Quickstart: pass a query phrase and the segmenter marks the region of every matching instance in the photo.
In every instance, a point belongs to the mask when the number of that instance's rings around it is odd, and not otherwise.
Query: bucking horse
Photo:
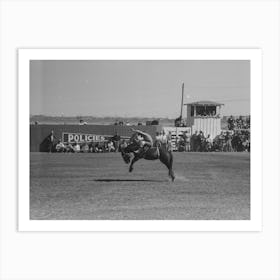
[[[168,175],[170,176],[173,182],[175,178],[175,175],[173,169],[173,157],[172,152],[167,150],[165,146],[161,146],[159,145],[155,147],[151,147],[147,149],[144,153],[140,153],[136,152],[139,150],[139,146],[136,142],[132,142],[125,147],[121,147],[121,153],[122,157],[126,164],[130,164],[129,168],[129,172],[132,172],[134,163],[140,159],[152,160],[156,160],[158,159],[167,167],[169,171]],[[132,154],[133,156],[132,160],[131,161]]]

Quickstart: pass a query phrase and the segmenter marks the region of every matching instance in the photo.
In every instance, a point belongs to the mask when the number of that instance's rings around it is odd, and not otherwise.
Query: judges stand
[[[221,107],[225,104],[209,101],[199,101],[185,104],[187,107],[187,114],[186,123],[187,127],[191,127],[192,133],[193,135],[196,131],[200,132],[201,130],[206,138],[210,133],[211,139],[215,138],[221,131]]]

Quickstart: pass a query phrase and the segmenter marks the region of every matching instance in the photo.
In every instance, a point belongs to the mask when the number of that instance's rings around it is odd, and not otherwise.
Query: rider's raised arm
[[[134,132],[139,134],[143,136],[145,140],[151,142],[151,144],[153,144],[153,140],[150,134],[147,133],[140,130],[134,129],[132,127],[132,131],[134,131]]]
[[[144,134],[142,131],[135,129],[132,128],[132,131],[140,134]]]
[[[135,132],[149,139],[149,141],[151,137],[150,134],[147,133],[140,130],[134,130]]]

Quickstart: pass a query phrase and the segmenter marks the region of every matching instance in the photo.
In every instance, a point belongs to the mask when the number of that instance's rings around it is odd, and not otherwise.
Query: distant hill
[[[132,125],[138,125],[138,123],[142,123],[144,126],[148,120],[149,121],[158,120],[161,125],[169,126],[173,126],[174,124],[174,119],[162,118],[150,118],[128,117],[118,117],[120,118],[112,117],[104,117],[82,116],[75,117],[71,116],[53,116],[37,115],[34,115],[30,116],[30,122],[31,124],[36,122],[39,124],[79,124],[80,120],[82,120],[88,124],[94,124],[111,125],[116,123],[123,122],[124,126],[125,124]]]
[[[79,124],[80,120],[82,120],[88,124],[111,125],[116,123],[123,122],[123,124],[134,125],[138,125],[139,122],[145,125],[147,121],[158,120],[160,125],[167,126],[174,126],[175,119],[163,118],[150,118],[128,117],[118,117],[120,118],[112,117],[105,117],[83,116],[52,116],[37,115],[30,116],[30,124],[37,122],[39,124]],[[223,116],[221,123],[221,129],[227,129],[227,122],[228,116]]]

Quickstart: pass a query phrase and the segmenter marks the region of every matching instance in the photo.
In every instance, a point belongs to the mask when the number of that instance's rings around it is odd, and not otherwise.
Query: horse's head
[[[129,152],[125,150],[127,149],[126,148],[121,147],[121,153],[122,157],[126,164],[129,164],[130,162],[131,156]]]

